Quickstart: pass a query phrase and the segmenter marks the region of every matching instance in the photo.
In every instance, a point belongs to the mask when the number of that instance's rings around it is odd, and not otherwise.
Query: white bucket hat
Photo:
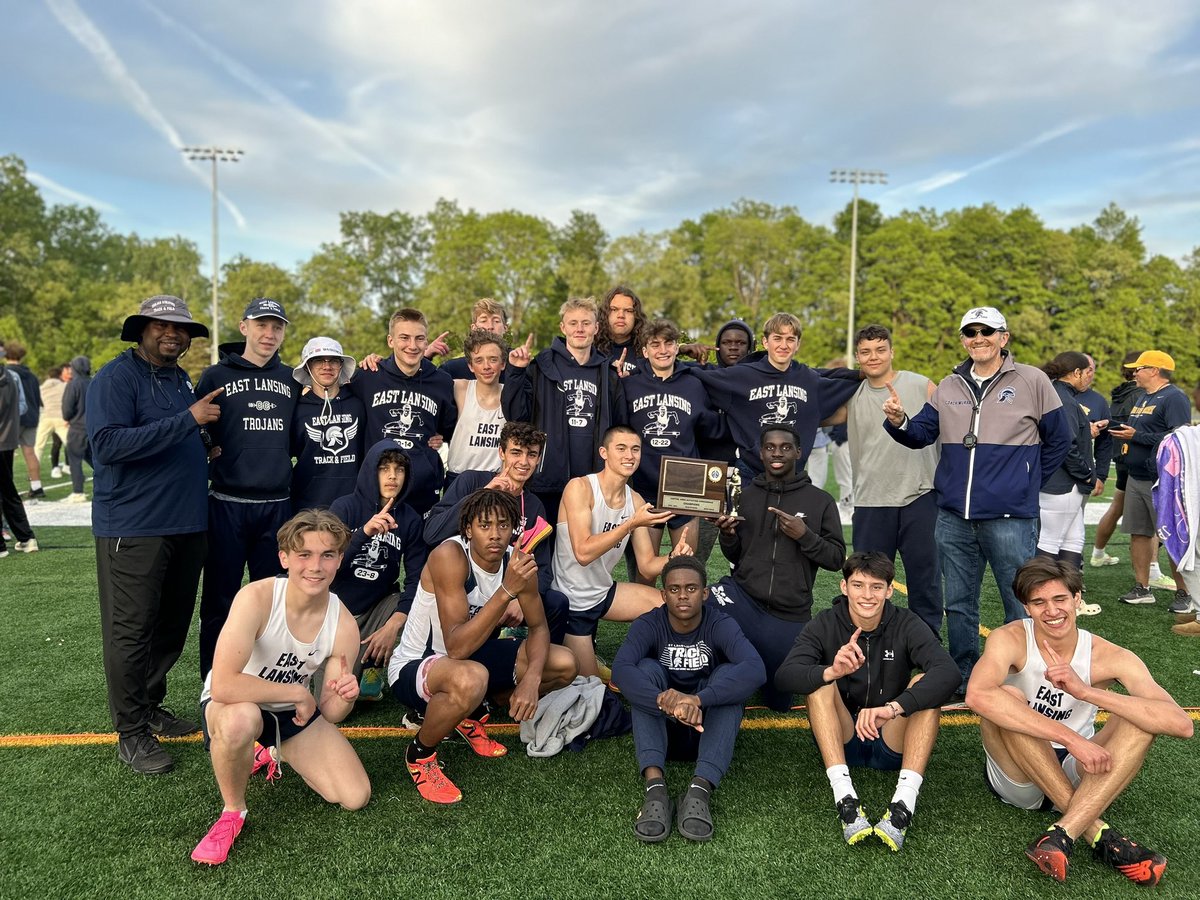
[[[296,381],[310,387],[314,386],[307,365],[313,358],[328,357],[340,357],[342,361],[342,367],[339,378],[339,383],[344,385],[350,381],[356,366],[356,362],[354,358],[344,353],[339,342],[331,338],[323,336],[319,336],[311,339],[305,344],[302,353],[300,364],[294,368],[293,375]]]

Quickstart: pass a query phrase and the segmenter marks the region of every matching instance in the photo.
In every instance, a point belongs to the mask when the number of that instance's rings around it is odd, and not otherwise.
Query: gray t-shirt
[[[853,473],[855,507],[902,507],[933,489],[939,451],[936,444],[920,450],[912,450],[896,442],[884,431],[882,406],[889,396],[886,387],[874,388],[864,379],[848,404],[848,423],[849,444]],[[893,385],[906,411],[914,415],[927,403],[929,379],[918,373],[899,371],[894,373]]]

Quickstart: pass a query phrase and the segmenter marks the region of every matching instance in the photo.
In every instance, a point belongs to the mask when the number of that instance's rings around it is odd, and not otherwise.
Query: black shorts
[[[586,610],[578,611],[573,609],[569,610],[566,631],[567,635],[582,636],[592,636],[596,634],[599,622],[611,608],[615,597],[617,586],[615,581],[610,587],[604,598],[594,606]]]
[[[516,669],[517,657],[522,641],[508,638],[496,638],[485,641],[469,659],[483,665],[488,671],[487,697],[493,696],[511,691],[516,685]],[[426,710],[430,698],[425,683],[428,669],[434,662],[445,657],[439,653],[420,659],[411,661],[402,667],[392,686],[393,694],[399,702],[423,714]]]
[[[293,719],[295,709],[276,712],[260,709],[262,720],[262,730],[257,740],[261,745],[279,747],[283,742],[300,733],[313,724],[320,715],[319,710],[314,712],[304,725],[296,725]],[[201,703],[201,721],[204,747],[206,751],[210,749],[211,740],[207,724],[206,713],[210,699]]]

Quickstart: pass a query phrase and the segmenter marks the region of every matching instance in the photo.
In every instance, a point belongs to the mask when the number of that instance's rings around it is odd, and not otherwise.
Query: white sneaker
[[[62,477],[63,472],[61,466],[54,466],[51,471],[51,477],[55,479]]]
[[[1099,555],[1093,554],[1090,559],[1090,566],[1095,567],[1104,567],[1118,564],[1120,560],[1118,557],[1110,555],[1106,551],[1101,551]]]
[[[89,502],[85,493],[71,493],[62,501],[63,503],[77,504]]]
[[[38,552],[39,548],[35,538],[32,538],[27,541],[14,543],[14,549],[19,552],[29,553]]]

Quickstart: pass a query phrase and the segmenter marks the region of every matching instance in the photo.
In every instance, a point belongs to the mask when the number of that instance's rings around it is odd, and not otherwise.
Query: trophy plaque
[[[682,515],[715,518],[728,514],[727,472],[729,468],[726,462],[683,457],[662,457],[661,462],[656,511],[668,511]]]

